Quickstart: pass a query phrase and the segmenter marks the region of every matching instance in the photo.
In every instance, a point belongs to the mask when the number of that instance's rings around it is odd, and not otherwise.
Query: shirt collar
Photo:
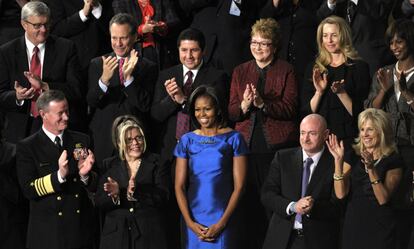
[[[27,37],[27,35],[25,35],[25,39],[26,47],[30,55],[31,54],[33,53],[33,50],[35,46]],[[43,43],[41,43],[36,46],[38,47],[40,52],[41,52],[42,54],[45,49],[45,42]]]
[[[317,165],[321,157],[323,152],[324,152],[325,147],[323,147],[322,150],[313,155],[312,157],[308,156],[306,152],[302,149],[303,159],[303,163],[305,162],[308,157],[312,158],[314,166],[315,165]]]
[[[358,5],[358,0],[350,0],[356,4],[354,5]]]
[[[192,71],[193,75],[194,75],[193,78],[194,79],[202,65],[203,65],[203,59],[200,64],[194,69],[190,69],[192,70],[188,69],[184,64],[183,67],[183,76],[185,77],[188,71]]]
[[[55,139],[56,136],[58,136],[62,142],[63,144],[63,132],[60,134],[56,135],[48,131],[43,125],[42,128],[42,129],[44,132],[53,143],[54,143]]]

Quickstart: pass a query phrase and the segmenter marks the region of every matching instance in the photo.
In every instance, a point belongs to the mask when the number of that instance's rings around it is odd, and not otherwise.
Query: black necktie
[[[58,150],[62,150],[62,146],[60,137],[58,136],[56,136],[54,141],[55,145],[60,149]]]

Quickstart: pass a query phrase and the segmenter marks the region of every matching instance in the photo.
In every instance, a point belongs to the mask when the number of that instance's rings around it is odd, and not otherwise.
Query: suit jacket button
[[[135,209],[131,208],[128,210],[132,213],[134,210]]]
[[[57,196],[57,200],[59,201],[62,200],[61,196]]]
[[[77,178],[73,178],[73,182],[77,182]]]
[[[61,216],[64,214],[61,212],[59,212],[58,215]]]
[[[78,213],[79,215],[80,211],[79,209],[75,211],[77,212],[75,213]]]
[[[77,194],[75,194],[75,198],[78,198],[80,196]]]

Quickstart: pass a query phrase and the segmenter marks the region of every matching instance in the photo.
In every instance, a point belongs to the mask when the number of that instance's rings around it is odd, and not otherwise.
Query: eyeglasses
[[[251,42],[250,40],[250,45],[253,47],[260,47],[267,48],[271,46],[273,44],[270,42],[260,42],[252,40]]]
[[[25,22],[31,24],[35,30],[38,30],[42,28],[43,26],[46,29],[48,29],[50,25],[47,21],[47,23],[32,23],[26,20],[25,21]]]
[[[126,141],[128,145],[133,144],[134,141],[138,143],[143,143],[144,141],[144,137],[142,136],[137,136],[133,138],[127,138]]]

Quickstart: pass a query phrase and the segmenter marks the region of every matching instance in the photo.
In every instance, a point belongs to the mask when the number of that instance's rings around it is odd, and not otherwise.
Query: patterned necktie
[[[180,110],[177,114],[176,133],[176,140],[180,139],[182,135],[190,131],[190,117],[188,114],[184,113]],[[192,71],[189,71],[186,73],[187,79],[182,89],[184,94],[187,98],[188,99],[191,94],[193,79],[193,75]]]
[[[39,77],[40,79],[41,73],[41,65],[39,57],[39,49],[36,45],[33,50],[32,59],[31,57],[30,66],[30,72]],[[30,111],[32,116],[36,118],[37,117],[39,116],[38,109],[37,111],[36,101],[40,94],[40,89],[36,89],[36,90],[35,94],[31,101]]]
[[[311,166],[313,162],[312,158],[309,157],[305,160],[304,165],[302,177],[301,194],[301,198],[305,196],[306,194],[306,190],[308,185],[310,174],[310,166]],[[302,215],[298,214],[296,214],[295,219],[297,221],[300,223],[302,223]]]
[[[119,61],[119,71],[120,85],[124,86],[124,83],[125,79],[124,81],[123,67],[125,59],[124,58],[120,58]]]
[[[188,99],[191,94],[191,92],[193,81],[193,75],[192,71],[189,71],[186,73],[187,79],[183,87],[183,92],[187,97]]]

